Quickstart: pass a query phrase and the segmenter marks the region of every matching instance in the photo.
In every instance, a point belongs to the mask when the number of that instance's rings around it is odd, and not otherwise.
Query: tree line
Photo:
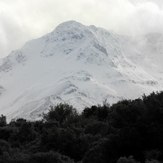
[[[154,92],[147,96],[144,95],[140,98],[133,100],[122,100],[116,103],[111,106],[105,102],[103,105],[92,106],[86,108],[79,114],[75,108],[67,104],[59,104],[55,107],[51,107],[48,113],[44,114],[41,120],[35,121],[31,121],[21,118],[6,123],[6,117],[1,114],[0,121],[0,162],[5,163],[81,163],[155,163],[163,160],[163,92]]]

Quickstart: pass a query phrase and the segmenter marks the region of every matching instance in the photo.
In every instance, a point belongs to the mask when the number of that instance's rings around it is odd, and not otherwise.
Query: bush
[[[51,152],[44,153],[40,152],[35,154],[31,156],[30,161],[30,163],[73,163],[75,162],[68,157],[60,154],[56,152],[50,151]]]
[[[140,163],[136,161],[133,157],[134,156],[129,156],[128,158],[124,157],[120,157],[117,162],[118,163]]]

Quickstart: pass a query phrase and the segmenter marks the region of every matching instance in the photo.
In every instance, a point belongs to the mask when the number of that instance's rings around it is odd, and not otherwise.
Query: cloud
[[[4,57],[11,51],[21,47],[27,41],[41,36],[52,31],[58,25],[63,22],[70,20],[75,20],[82,23],[86,25],[93,25],[117,32],[121,34],[135,35],[140,34],[144,34],[150,32],[163,32],[163,4],[162,0],[99,0],[68,0],[45,0],[26,0],[13,0],[15,1],[7,0],[1,0],[0,3],[1,8],[0,9],[0,57]]]
[[[161,6],[163,3],[160,4],[160,5],[154,1],[150,0],[152,1],[147,1],[143,3],[139,3],[135,4],[134,5],[132,12],[128,15],[126,21],[128,21],[124,24],[122,24],[123,28],[121,28],[121,30],[126,30],[126,33],[133,34],[137,35],[138,34],[144,34],[153,32],[162,33],[163,33],[163,11]],[[128,24],[128,29],[127,27]],[[123,32],[125,31],[121,31]]]

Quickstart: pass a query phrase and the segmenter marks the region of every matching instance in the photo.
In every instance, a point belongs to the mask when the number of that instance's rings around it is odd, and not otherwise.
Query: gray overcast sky
[[[12,50],[18,49],[26,42],[32,39],[43,36],[43,35],[48,33],[55,29],[56,26],[63,22],[70,20],[74,20],[79,22],[85,25],[93,25],[117,32],[116,33],[133,35],[142,34],[149,32],[163,32],[163,0],[45,0],[0,0],[0,58],[5,56],[9,54]]]

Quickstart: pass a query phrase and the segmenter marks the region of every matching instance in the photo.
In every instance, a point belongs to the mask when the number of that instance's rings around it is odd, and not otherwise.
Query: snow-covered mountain
[[[54,31],[40,38],[28,42],[21,49],[12,52],[5,58],[1,59],[0,64],[0,114],[6,115],[8,119],[21,117],[34,120],[42,115],[42,112],[46,112],[49,108],[49,106],[65,102],[71,104],[80,111],[85,107],[88,106],[100,104],[106,99],[111,104],[119,100],[126,98],[130,98],[132,99],[140,97],[144,94],[150,94],[152,91],[163,90],[163,37],[161,34],[155,33],[144,36],[138,36],[134,38],[127,36],[119,35],[101,28],[98,28],[94,26],[86,26],[74,21],[69,21],[59,25]]]

